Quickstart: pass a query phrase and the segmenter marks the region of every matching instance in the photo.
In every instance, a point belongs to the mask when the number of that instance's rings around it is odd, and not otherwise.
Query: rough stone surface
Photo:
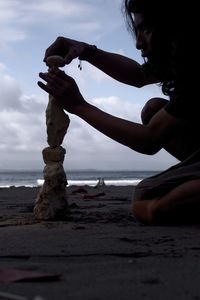
[[[62,146],[59,146],[55,148],[48,147],[44,148],[42,152],[43,156],[43,159],[46,165],[47,164],[58,162],[63,163],[66,151]]]
[[[57,105],[56,102],[52,96],[49,96],[49,100],[48,105],[46,111],[46,116],[47,136],[47,141],[50,147],[57,147],[61,145],[63,141],[65,135],[69,126],[70,120],[67,114],[66,115],[62,108]]]
[[[53,97],[49,95],[49,102],[46,111],[47,139],[47,141],[50,147],[44,148],[42,152],[45,165],[43,172],[44,178],[44,183],[39,192],[37,196],[34,208],[34,215],[36,219],[43,220],[61,220],[66,218],[69,212],[69,206],[68,206],[66,190],[67,180],[66,175],[64,171],[63,165],[65,153],[65,149],[61,145],[68,128],[70,121],[68,116],[56,103]]]
[[[67,216],[69,212],[65,190],[62,191],[58,190],[52,190],[48,192],[44,192],[43,188],[38,195],[38,197],[36,200],[36,204],[34,208],[34,214],[37,218],[39,220],[64,220]]]
[[[65,65],[65,61],[63,57],[56,55],[52,55],[54,56],[49,56],[46,60],[48,65],[51,67],[64,67]]]
[[[44,186],[44,190],[51,190],[59,188],[65,188],[67,184],[67,181],[65,173],[63,167],[63,165],[59,163],[52,163],[46,165],[43,172],[44,176],[45,183]]]
[[[68,206],[66,191],[67,180],[62,164],[58,163],[52,163],[46,165],[43,172],[44,174],[44,183],[37,197],[34,209],[34,213],[37,219],[48,220],[64,219],[69,211]]]

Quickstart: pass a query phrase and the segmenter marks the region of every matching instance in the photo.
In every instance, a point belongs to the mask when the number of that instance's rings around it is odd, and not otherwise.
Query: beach
[[[67,187],[68,201],[71,213],[63,221],[37,221],[33,215],[33,209],[36,197],[40,187],[20,187],[0,188],[0,299],[34,300],[65,300],[132,299],[200,299],[200,271],[200,226],[146,226],[137,222],[130,212],[130,205],[134,190],[134,186],[109,186],[105,185],[100,187],[82,186],[73,186]]]

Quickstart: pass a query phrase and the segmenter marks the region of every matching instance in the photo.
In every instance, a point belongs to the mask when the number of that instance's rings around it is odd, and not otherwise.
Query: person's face
[[[144,19],[143,15],[138,13],[134,13],[134,17],[136,33],[136,48],[139,50],[141,50],[141,53],[142,57],[146,57],[148,58],[151,54],[151,49],[152,51],[151,45],[152,35],[152,31],[148,29],[145,25]]]

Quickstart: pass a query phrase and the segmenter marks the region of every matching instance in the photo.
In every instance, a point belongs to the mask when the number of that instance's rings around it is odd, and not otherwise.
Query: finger
[[[51,78],[56,78],[52,75],[54,74],[58,80],[58,78],[62,79],[62,81],[63,83],[63,80],[66,81],[70,82],[71,81],[74,79],[68,75],[63,71],[57,68],[53,68],[55,69],[50,69],[49,72],[53,77]]]
[[[52,87],[57,88],[55,89],[61,88],[59,87],[63,84],[63,80],[61,83],[61,80],[59,78],[55,77],[55,74],[52,78],[52,75],[48,73],[39,73],[39,77],[43,79],[45,82],[46,80],[46,83]]]
[[[65,78],[65,72],[60,70],[60,69],[56,67],[51,67],[53,68],[49,68],[48,72],[49,74],[59,76],[61,78]]]
[[[61,71],[58,69],[53,69],[55,70],[51,70],[48,72],[47,79],[50,79],[47,81],[53,83],[53,82],[59,86],[64,85],[68,80],[68,76],[66,76],[65,72]]]
[[[68,52],[68,46],[67,48],[66,41],[68,40],[69,43],[69,39],[66,39],[66,38],[59,36],[61,37],[57,37],[55,41],[46,49],[45,53],[44,62],[48,56],[54,55],[58,55],[64,57],[65,57],[67,50]]]
[[[46,49],[45,54],[43,61],[46,62],[47,57],[54,55],[56,55],[64,57],[66,54],[66,53],[63,49],[62,51],[62,47],[59,46],[61,45],[58,45],[54,42],[50,47]]]
[[[37,83],[40,88],[41,88],[48,93],[50,93],[50,88],[42,82],[40,81],[37,82]]]
[[[56,89],[61,89],[61,88],[69,86],[71,83],[70,81],[72,78],[68,76],[64,73],[64,77],[63,78],[63,73],[62,71],[57,73],[58,72],[54,73],[53,71],[50,73],[44,73],[40,72],[39,75],[39,77],[45,81],[49,85],[53,88]],[[59,76],[60,73],[62,77]]]
[[[48,84],[44,84],[43,82],[39,81],[37,83],[40,88],[41,88],[49,94],[50,94],[55,97],[58,97],[59,95],[57,91],[57,88],[53,88],[52,86]]]
[[[39,78],[40,77],[44,80],[48,82],[52,82],[52,84],[55,80],[56,82],[57,75],[56,74],[52,72],[44,73],[40,72],[39,74]]]
[[[46,81],[47,82],[53,82],[53,80],[50,76],[49,73],[44,73],[40,72],[39,75],[39,77]]]
[[[45,80],[47,80],[45,79],[49,76],[47,74],[49,73],[45,73],[41,72],[39,73],[39,77],[40,77]]]
[[[71,61],[79,56],[78,51],[76,48],[71,48],[66,55],[64,59],[66,64],[72,63],[71,62]]]

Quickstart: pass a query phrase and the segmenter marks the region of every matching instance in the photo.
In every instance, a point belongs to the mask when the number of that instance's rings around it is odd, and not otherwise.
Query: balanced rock
[[[66,151],[62,146],[59,146],[54,148],[50,147],[47,147],[43,149],[42,153],[45,164],[57,163],[59,162],[63,164]]]
[[[68,116],[60,106],[56,102],[53,96],[49,95],[49,101],[46,110],[47,141],[49,145],[49,147],[44,148],[42,152],[43,158],[46,165],[43,171],[44,179],[44,183],[39,192],[36,199],[34,210],[34,214],[37,219],[44,220],[56,220],[65,219],[69,212],[69,208],[67,200],[66,188],[67,184],[67,180],[63,166],[64,158],[66,150],[61,146],[65,135],[69,126],[70,120]],[[47,62],[50,67],[61,67],[65,65],[64,58],[57,56],[47,57]]]
[[[46,116],[47,136],[47,141],[49,145],[49,146],[54,147],[60,146],[62,143],[65,135],[69,126],[70,121],[69,116],[65,113],[61,107],[57,105],[53,97],[49,95],[49,100],[48,105],[46,111]]]
[[[46,220],[54,220],[65,219],[68,213],[69,213],[69,209],[67,199],[66,189],[67,181],[65,173],[62,164],[58,163],[52,163],[45,166],[43,173],[44,173],[44,183],[37,197],[34,209],[34,213],[37,219]]]

